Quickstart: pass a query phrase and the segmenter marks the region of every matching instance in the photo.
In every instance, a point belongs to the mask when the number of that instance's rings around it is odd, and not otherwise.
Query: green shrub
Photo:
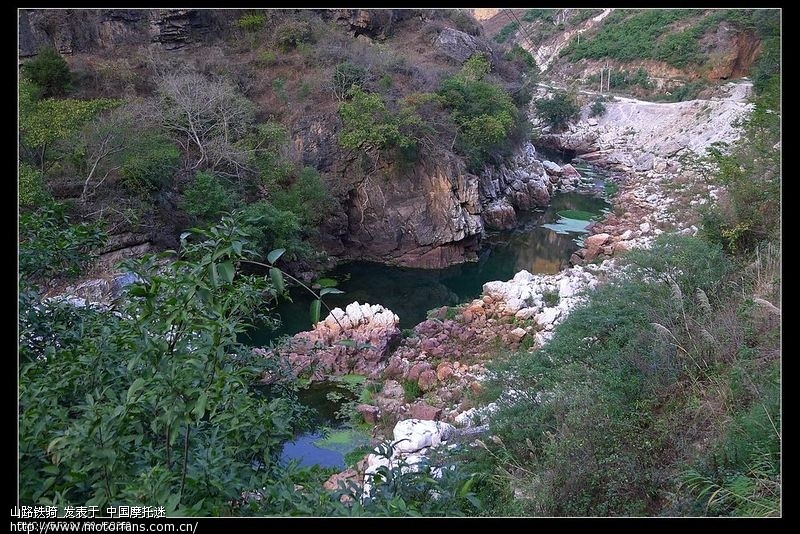
[[[592,117],[603,116],[606,112],[606,106],[602,100],[597,99],[591,104],[589,116]]]
[[[312,91],[312,84],[307,81],[303,81],[299,87],[297,95],[299,100],[305,100],[309,96]]]
[[[339,114],[343,123],[343,127],[338,137],[340,145],[346,149],[357,149],[366,151],[408,147],[413,144],[413,139],[399,131],[401,124],[398,116],[387,109],[379,94],[365,92],[354,85],[349,92],[350,100],[342,102],[339,107]]]
[[[249,235],[257,250],[264,256],[270,251],[281,247],[286,250],[287,257],[299,257],[308,256],[312,252],[308,244],[303,241],[303,228],[298,216],[289,211],[279,209],[267,201],[260,201],[248,205],[243,210],[243,217],[246,222],[242,229]]]
[[[231,211],[237,207],[237,196],[227,189],[216,175],[205,172],[198,172],[191,183],[184,192],[182,206],[185,211],[204,224],[215,222],[223,213]]]
[[[557,291],[545,291],[542,296],[545,306],[551,307],[555,306],[559,303],[560,299],[559,292]]]
[[[393,81],[392,77],[387,74],[383,74],[378,81],[378,85],[381,90],[385,92],[391,89],[393,85]]]
[[[500,409],[490,420],[493,439],[483,444],[492,454],[481,456],[495,459],[495,466],[481,466],[486,471],[506,474],[493,479],[479,494],[506,495],[496,506],[506,507],[517,489],[519,513],[542,515],[643,515],[651,513],[661,494],[672,492],[659,481],[677,453],[683,452],[682,417],[665,406],[664,399],[674,395],[679,384],[695,384],[708,376],[718,342],[711,347],[701,337],[698,325],[714,329],[708,315],[712,306],[699,304],[694,295],[697,288],[703,288],[713,304],[736,293],[725,289],[731,265],[718,246],[693,237],[659,236],[650,250],[636,250],[623,257],[627,269],[589,293],[587,303],[574,309],[558,327],[549,343],[533,355],[523,351],[492,365],[493,387],[517,391],[514,402],[499,402]],[[722,340],[723,330],[715,330],[713,335]],[[675,474],[681,463],[672,463],[671,468]]]
[[[133,147],[123,162],[120,172],[127,186],[134,191],[144,192],[157,190],[167,185],[180,164],[180,154],[177,147],[168,139],[160,135],[147,135],[136,140]]]
[[[259,50],[257,54],[257,62],[264,66],[270,66],[276,63],[277,59],[277,56],[275,52],[271,50]]]
[[[474,172],[479,171],[493,156],[502,156],[511,144],[509,140],[519,128],[523,122],[514,101],[502,88],[484,79],[488,73],[490,66],[488,60],[482,55],[478,54],[469,59],[458,74],[443,81],[437,93],[444,107],[449,110],[451,118],[459,127],[460,133],[456,141],[456,148],[467,157],[469,169]]]
[[[66,206],[57,202],[39,207],[35,211],[20,214],[19,223],[19,270],[24,277],[77,276],[91,259],[91,251],[104,243],[106,236],[97,224],[72,224],[66,213]]]
[[[418,398],[422,395],[422,392],[417,381],[413,380],[402,380],[402,386],[404,391],[404,395],[406,402],[410,402]]]
[[[536,8],[527,10],[522,19],[527,22],[533,22],[537,20],[542,20],[546,22],[553,23],[556,10],[549,8]]]
[[[562,91],[557,91],[549,98],[544,98],[535,100],[535,106],[539,117],[543,119],[546,124],[556,129],[563,129],[573,120],[577,119],[580,113],[580,108],[576,101],[575,96]]]
[[[275,32],[276,43],[284,50],[295,48],[302,43],[313,42],[313,32],[310,24],[305,21],[289,20],[280,25]]]
[[[272,80],[271,85],[272,90],[274,94],[284,102],[288,102],[288,95],[285,89],[285,79],[279,77]]]
[[[707,209],[703,221],[703,232],[712,240],[724,246],[731,252],[740,253],[752,250],[761,242],[778,240],[780,235],[781,189],[781,151],[775,147],[780,146],[780,116],[770,107],[773,103],[774,95],[768,92],[757,97],[754,111],[744,123],[741,136],[732,146],[711,148],[710,155],[711,161],[718,170],[713,177],[714,182],[726,188],[728,202],[717,204]]]
[[[516,32],[519,27],[519,23],[515,22],[511,22],[503,27],[493,38],[496,42],[501,43],[505,42],[508,38]]]
[[[57,96],[63,95],[69,87],[71,77],[69,68],[66,62],[60,54],[52,47],[48,47],[40,50],[34,59],[24,64],[22,68],[27,77],[43,91],[42,97]]]
[[[20,206],[28,207],[36,205],[41,203],[48,198],[41,172],[35,168],[25,163],[20,163],[18,174],[19,178],[18,182],[19,188],[18,190]]]
[[[504,57],[506,60],[513,61],[518,61],[522,63],[526,72],[533,73],[538,72],[537,64],[533,55],[518,44],[515,43],[509,50],[505,52]]]
[[[311,228],[318,226],[326,220],[332,208],[331,198],[318,172],[313,167],[305,167],[288,189],[277,190],[271,193],[272,204],[278,209],[294,213],[298,218],[302,227]]]
[[[334,70],[332,81],[334,94],[340,101],[347,97],[348,93],[353,86],[361,87],[365,81],[366,72],[364,68],[349,62],[346,62],[338,64]]]
[[[250,13],[242,15],[236,22],[236,25],[243,30],[250,32],[254,32],[261,29],[266,21],[266,16],[262,13]]]
[[[578,41],[574,40],[561,53],[574,61],[586,58],[594,59],[609,58],[627,61],[638,59],[654,58],[659,42],[659,37],[668,31],[671,23],[696,15],[700,10],[655,9],[651,10],[617,10],[605,18],[599,31],[592,37]]]

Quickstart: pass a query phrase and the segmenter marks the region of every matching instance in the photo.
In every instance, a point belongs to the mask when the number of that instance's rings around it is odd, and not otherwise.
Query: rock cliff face
[[[24,58],[34,56],[42,46],[53,46],[62,54],[71,54],[111,48],[124,44],[141,44],[158,43],[169,50],[182,48],[198,42],[214,39],[215,30],[219,29],[221,20],[233,16],[233,12],[220,10],[176,9],[112,9],[86,10],[80,9],[46,10],[21,10],[19,17],[19,55]]]
[[[516,212],[548,204],[555,188],[560,188],[561,177],[549,177],[532,144],[526,142],[505,164],[487,168],[478,176],[467,173],[460,159],[453,156],[435,161],[426,161],[407,172],[390,172],[391,178],[376,174],[354,183],[342,194],[343,216],[331,219],[324,229],[329,236],[326,247],[331,253],[386,263],[425,268],[438,268],[473,259],[484,231],[510,229],[517,225]],[[300,143],[305,146],[316,145],[314,139]],[[317,132],[313,137],[324,138],[324,134]]]
[[[483,229],[478,191],[478,178],[465,172],[459,159],[453,157],[434,162],[426,161],[405,173],[393,172],[391,178],[370,176],[353,185],[343,203],[348,229],[342,236],[342,242],[348,256],[417,267],[436,268],[468,259],[475,248]]]

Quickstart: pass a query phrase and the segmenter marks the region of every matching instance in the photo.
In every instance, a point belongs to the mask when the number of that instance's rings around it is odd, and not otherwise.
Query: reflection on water
[[[520,226],[513,230],[488,235],[478,261],[436,270],[402,268],[367,262],[353,262],[341,265],[325,275],[341,281],[338,287],[346,294],[326,296],[325,300],[331,308],[335,306],[343,307],[354,301],[385,305],[399,316],[401,328],[410,328],[425,319],[428,310],[445,305],[455,305],[479,296],[485,282],[493,280],[508,280],[518,271],[525,269],[533,273],[555,273],[567,266],[569,258],[578,247],[576,240],[585,232],[586,221],[574,221],[569,231],[556,231],[546,226],[563,220],[556,213],[567,210],[578,210],[599,214],[609,206],[605,201],[594,196],[576,193],[554,194],[550,207],[519,214]],[[300,292],[292,292],[294,302],[281,304],[278,309],[284,323],[278,331],[254,331],[249,342],[256,345],[262,345],[282,334],[291,334],[311,328],[308,310],[311,298]]]

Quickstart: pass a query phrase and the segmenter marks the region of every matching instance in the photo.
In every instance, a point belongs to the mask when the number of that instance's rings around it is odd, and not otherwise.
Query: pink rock
[[[433,407],[424,403],[418,403],[411,406],[410,413],[411,418],[427,420],[439,420],[441,416],[442,410],[441,408]]]
[[[438,381],[436,374],[432,369],[428,369],[423,372],[419,375],[418,383],[421,390],[424,391],[428,391],[435,387]]]
[[[413,365],[410,369],[408,373],[406,378],[409,380],[414,381],[418,380],[423,373],[432,369],[431,365],[426,362],[421,362]]]
[[[445,381],[453,375],[453,369],[448,362],[441,362],[437,368],[436,373],[437,379],[440,381]]]
[[[365,422],[368,423],[373,424],[377,422],[380,411],[378,407],[366,404],[361,404],[356,407],[356,411],[361,414]]]

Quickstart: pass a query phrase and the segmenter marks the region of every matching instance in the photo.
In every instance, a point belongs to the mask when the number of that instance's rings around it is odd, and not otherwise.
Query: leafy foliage
[[[243,491],[264,486],[276,472],[276,455],[282,441],[291,436],[298,410],[289,397],[263,398],[250,386],[270,362],[254,359],[237,344],[236,335],[244,329],[245,321],[263,307],[263,296],[271,287],[263,280],[236,273],[236,261],[251,254],[244,233],[237,229],[235,220],[228,218],[202,235],[205,241],[185,245],[177,261],[162,266],[154,255],[127,265],[141,280],[132,286],[121,317],[87,310],[79,313],[82,336],[68,343],[40,341],[34,335],[30,344],[21,347],[20,390],[20,467],[22,474],[21,499],[25,502],[71,503],[84,502],[100,506],[114,502],[165,503],[168,514],[229,514]],[[47,317],[49,309],[44,305],[39,311]]]
[[[653,10],[618,10],[606,17],[599,32],[591,38],[573,42],[561,53],[574,61],[586,58],[598,59],[607,57],[624,61],[649,58],[666,60],[671,63],[672,57],[686,59],[685,37],[671,37],[662,44],[659,37],[668,32],[671,23],[697,15],[700,10],[655,9]]]
[[[250,236],[256,251],[263,256],[269,250],[280,248],[285,249],[289,256],[307,256],[311,251],[307,243],[302,240],[303,228],[297,215],[289,211],[279,209],[269,202],[263,200],[248,205],[243,210],[243,215],[245,222],[245,230]]]
[[[726,188],[728,202],[723,202],[705,212],[703,230],[710,239],[723,245],[732,252],[752,251],[760,242],[778,239],[780,234],[780,192],[781,188],[780,115],[768,106],[775,103],[775,95],[767,90],[756,99],[756,107],[743,126],[743,135],[730,147],[718,147],[710,152],[710,163],[718,170],[712,179]]]
[[[534,57],[526,50],[518,44],[515,43],[504,55],[505,59],[512,61],[518,61],[523,64],[527,73],[537,73],[538,71],[537,65]]]
[[[379,94],[375,93],[367,93],[355,85],[349,92],[350,100],[341,103],[339,107],[339,114],[343,123],[343,128],[339,135],[339,143],[345,149],[369,151],[380,151],[392,148],[404,148],[410,146],[413,142],[412,138],[400,132],[401,122],[398,116],[387,109]]]
[[[313,42],[313,35],[311,26],[307,21],[290,20],[285,22],[276,29],[275,36],[277,42],[280,47],[285,50],[289,50],[295,48],[304,43]]]
[[[443,106],[450,111],[451,117],[459,127],[459,135],[455,146],[468,158],[469,169],[478,171],[493,155],[501,155],[508,146],[507,140],[521,126],[522,120],[519,112],[510,96],[501,87],[485,80],[490,68],[488,60],[482,55],[478,54],[468,60],[457,75],[444,80],[438,92]]]
[[[91,259],[90,252],[105,241],[105,235],[97,225],[85,224],[71,224],[66,212],[66,205],[54,203],[42,206],[31,212],[20,214],[19,225],[19,271],[24,278],[38,278],[57,274],[68,276],[76,276]]]
[[[135,191],[151,191],[159,189],[168,184],[174,173],[178,169],[180,162],[180,154],[176,146],[163,136],[159,135],[148,135],[138,138],[135,142],[135,148],[129,152],[122,165],[120,172],[129,188]]]
[[[493,38],[496,42],[501,43],[505,42],[512,35],[518,30],[519,26],[519,22],[511,22],[504,26]]]
[[[214,222],[224,213],[232,211],[236,206],[237,198],[221,181],[218,177],[211,173],[199,172],[195,176],[193,181],[184,192],[183,209],[198,220],[205,224]]]
[[[266,21],[266,16],[262,13],[255,12],[242,15],[236,22],[237,27],[249,32],[255,32],[261,29],[264,25]]]
[[[555,9],[545,8],[536,8],[527,10],[522,19],[527,22],[533,22],[537,20],[541,20],[552,23],[554,20]]]
[[[557,91],[549,98],[544,98],[535,100],[535,105],[538,115],[550,126],[557,129],[562,129],[566,127],[569,122],[577,118],[580,112],[580,108],[577,103],[575,96],[563,91]]]
[[[44,201],[48,195],[45,189],[43,179],[40,171],[24,162],[19,165],[18,175],[19,195],[19,205],[27,207],[34,206]]]
[[[60,96],[64,94],[70,85],[71,77],[70,71],[66,62],[60,54],[52,47],[47,47],[40,50],[34,59],[25,63],[22,68],[26,76],[34,83],[43,90],[42,97],[48,97]]]
[[[72,99],[50,99],[38,100],[39,91],[36,85],[22,77],[19,88],[19,117],[20,143],[22,155],[29,164],[37,166],[40,170],[45,171],[54,158],[59,157],[52,152],[57,144],[70,138],[90,120],[102,111],[119,105],[119,101],[108,99],[80,100]]]
[[[597,99],[591,104],[589,116],[592,117],[603,116],[606,112],[606,107],[603,101],[599,99]]]
[[[366,72],[364,68],[349,62],[344,62],[336,66],[333,73],[332,84],[334,94],[340,101],[345,99],[353,86],[361,87],[365,81]]]
[[[329,194],[318,172],[313,167],[305,167],[299,174],[295,181],[286,189],[277,190],[272,195],[272,203],[276,208],[293,213],[297,216],[302,226],[306,228],[317,227],[326,219],[332,208],[332,202]]]

